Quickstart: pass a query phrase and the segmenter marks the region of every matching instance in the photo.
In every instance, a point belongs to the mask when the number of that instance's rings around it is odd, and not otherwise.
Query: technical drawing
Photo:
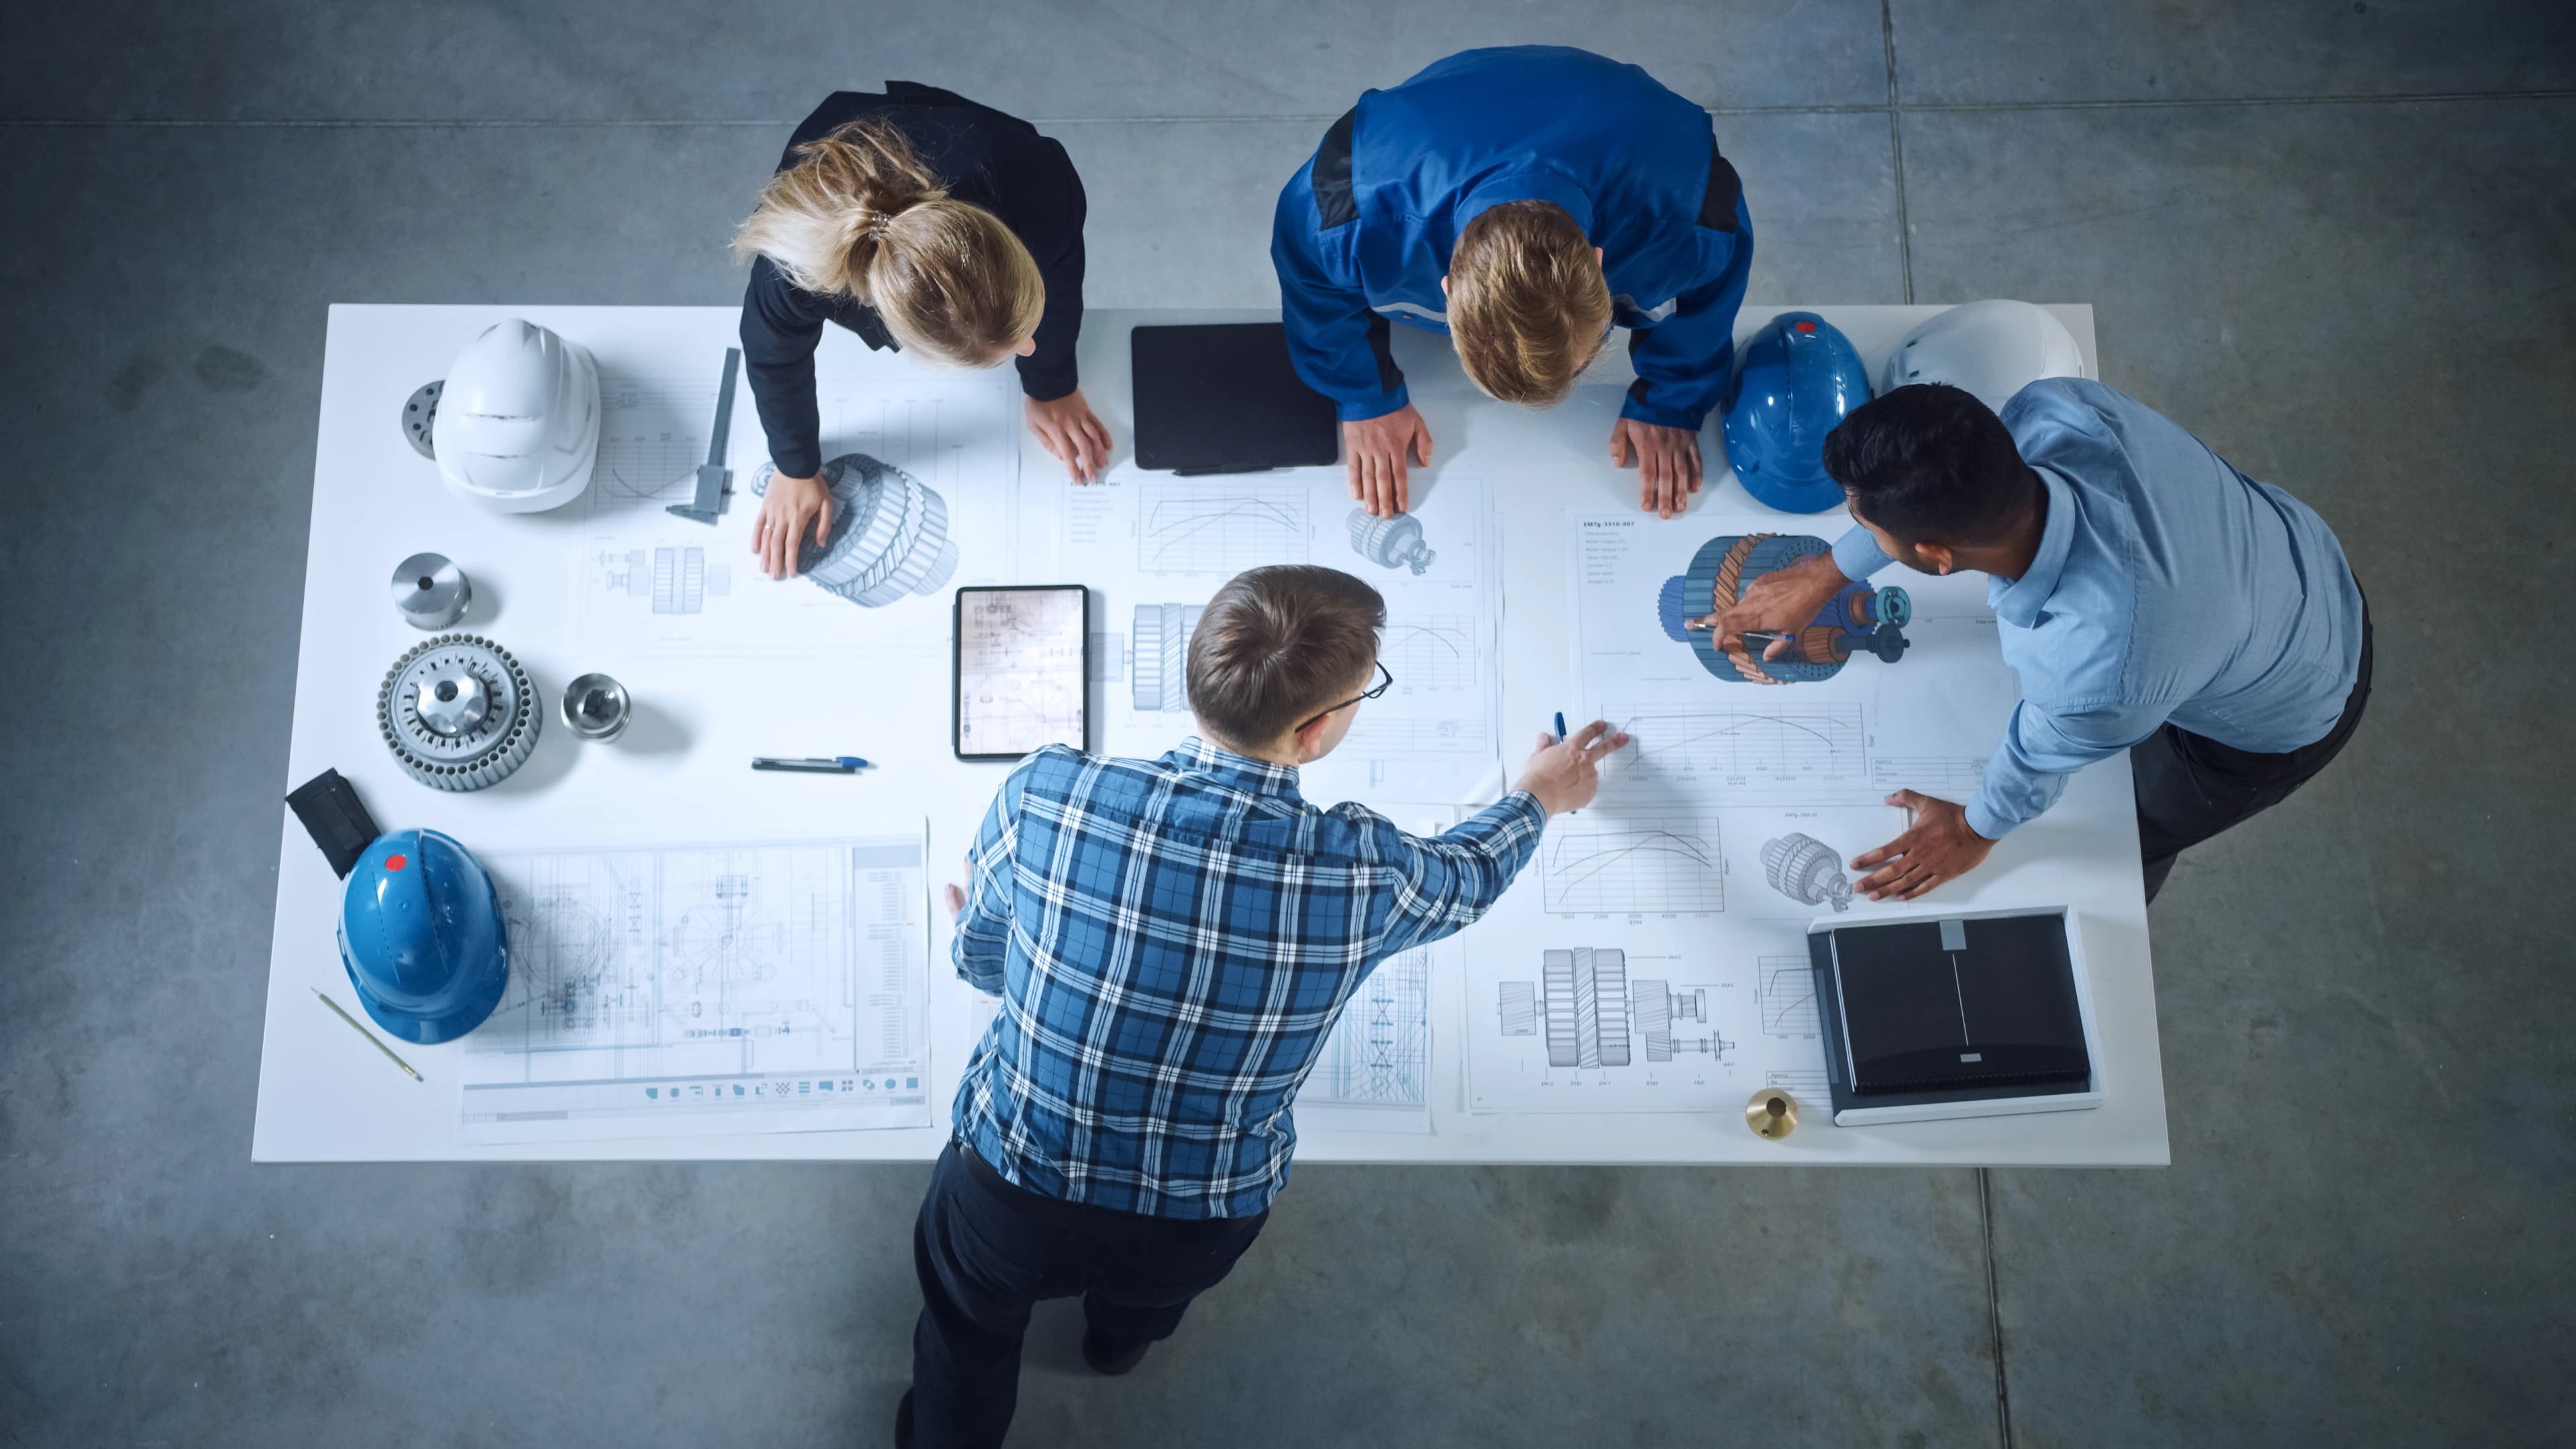
[[[1299,1103],[1423,1109],[1429,1099],[1429,949],[1419,947],[1385,960],[1366,980],[1344,1008],[1298,1098]]]
[[[485,858],[514,931],[514,968],[500,1008],[464,1043],[462,1111],[467,1140],[497,1142],[927,1124],[931,1117],[924,1074],[928,979],[922,839],[918,835],[856,840],[592,850],[498,851]]]
[[[1686,987],[1676,991],[1665,980],[1641,978],[1632,983],[1631,1009],[1647,1063],[1671,1062],[1678,1052],[1704,1053],[1718,1059],[1731,1045],[1712,1028],[1704,1038],[1676,1039],[1675,1022],[1694,1021],[1705,1027],[1710,1024],[1707,987]]]
[[[1405,691],[1470,690],[1479,688],[1482,678],[1475,621],[1464,615],[1440,615],[1388,620],[1379,654]]]
[[[649,599],[652,614],[703,614],[708,596],[723,597],[730,594],[730,565],[708,563],[703,547],[660,546],[630,548],[621,553],[608,549],[594,555],[600,586],[608,592]]]
[[[1813,968],[1807,958],[1794,956],[1762,956],[1757,959],[1756,1007],[1762,1032],[1776,1038],[1813,1038],[1820,1033]]]
[[[1737,648],[1720,653],[1712,630],[1689,626],[1739,602],[1746,587],[1762,576],[1805,557],[1830,553],[1828,542],[1808,535],[1746,534],[1715,537],[1698,550],[1685,573],[1667,578],[1658,594],[1657,617],[1667,638],[1687,645],[1708,673],[1723,681],[1766,683],[1814,682],[1834,677],[1854,652],[1871,653],[1890,665],[1901,659],[1909,643],[1901,630],[1912,618],[1911,599],[1901,587],[1873,588],[1857,582],[1838,595],[1793,639],[1784,658],[1766,661],[1762,641],[1740,641]]]
[[[1134,706],[1138,711],[1175,713],[1187,710],[1186,669],[1188,645],[1202,614],[1202,606],[1177,603],[1136,605],[1131,632],[1133,647],[1131,690]]]
[[[1308,537],[1308,494],[1303,488],[1149,483],[1141,487],[1137,532],[1138,566],[1142,571],[1232,574],[1265,564],[1306,562]]]
[[[1866,754],[1863,705],[1849,700],[1800,707],[1693,710],[1611,707],[1606,715],[1635,740],[1626,752],[1630,764],[1649,767],[1655,781],[1670,784],[1677,776],[1694,774],[1731,778],[1789,776],[1835,777],[1859,774]]]
[[[1836,851],[1801,831],[1766,841],[1760,851],[1765,876],[1773,889],[1803,905],[1829,904],[1836,914],[1849,910],[1854,892]]]
[[[1642,978],[1630,983],[1623,948],[1574,948],[1543,951],[1542,980],[1497,982],[1497,1011],[1500,1034],[1507,1037],[1537,1036],[1544,1026],[1549,1066],[1583,1068],[1631,1066],[1632,1048],[1641,1043],[1645,1062],[1655,1064],[1673,1061],[1677,1053],[1705,1054],[1719,1061],[1732,1045],[1712,1029],[1699,1038],[1676,1037],[1676,1021],[1710,1022],[1707,987],[1685,987],[1676,993],[1668,980]]]
[[[1945,796],[1974,794],[1981,786],[1987,757],[1909,756],[1880,756],[1872,761],[1871,776],[1874,785],[1890,788],[1909,788]]]
[[[705,461],[708,430],[715,407],[716,389],[708,381],[618,376],[601,371],[601,425],[592,483],[577,504],[590,515],[657,513],[668,504],[694,498],[696,468]]]
[[[908,596],[934,594],[946,585],[959,564],[958,548],[950,533],[946,498],[904,470],[865,454],[851,453],[824,463],[822,476],[833,501],[831,529],[819,556],[809,547],[800,558],[800,574],[831,593],[866,607],[882,607]],[[765,465],[753,478],[752,492],[764,496],[775,467]]]
[[[1426,545],[1420,520],[1408,513],[1389,518],[1374,517],[1362,508],[1350,511],[1346,524],[1352,548],[1364,558],[1387,568],[1409,567],[1416,577],[1428,572],[1437,555]]]
[[[1774,1070],[1766,1073],[1765,1086],[1786,1091],[1794,1095],[1803,1094],[1811,1098],[1821,1098],[1827,1095],[1829,1088],[1828,1072],[1822,1067],[1811,1070],[1803,1069]]]
[[[1724,910],[1724,880],[1716,826],[1691,815],[1641,816],[1621,815],[1613,828],[1599,828],[1607,818],[1561,822],[1543,839],[1544,908],[1555,914],[1711,912]]]

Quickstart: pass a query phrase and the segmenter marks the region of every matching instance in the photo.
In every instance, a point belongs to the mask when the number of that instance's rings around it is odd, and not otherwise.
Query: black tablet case
[[[1334,405],[1299,379],[1290,364],[1282,323],[1134,326],[1130,335],[1137,460],[1139,467],[1190,474],[1252,472],[1276,468],[1329,465],[1337,460],[1339,440]]]
[[[2091,1070],[2062,911],[1957,919],[1965,947],[1954,951],[1944,947],[1944,923],[1936,920],[1844,926],[1808,937],[1825,1040],[1830,1093],[1835,1110],[2070,1094],[2088,1087]]]

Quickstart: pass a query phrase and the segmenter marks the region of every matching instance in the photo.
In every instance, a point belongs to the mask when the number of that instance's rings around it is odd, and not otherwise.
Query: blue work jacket
[[[1436,63],[1390,90],[1368,90],[1281,192],[1271,250],[1280,281],[1288,345],[1299,376],[1333,400],[1344,422],[1384,415],[1407,405],[1408,392],[1388,350],[1389,319],[1446,332],[1444,277],[1459,230],[1486,208],[1511,200],[1544,200],[1564,208],[1602,251],[1617,325],[1631,329],[1630,352],[1636,374],[1623,416],[1695,431],[1725,390],[1752,250],[1752,233],[1737,174],[1717,149],[1709,114],[1633,66],[1573,48],[1528,46],[1465,51]]]

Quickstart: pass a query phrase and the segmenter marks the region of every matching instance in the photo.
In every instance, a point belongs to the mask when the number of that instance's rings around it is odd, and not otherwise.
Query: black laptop
[[[1282,323],[1137,326],[1130,331],[1137,465],[1188,474],[1238,473],[1330,464],[1337,460],[1339,440],[1334,405],[1299,379],[1290,364]]]

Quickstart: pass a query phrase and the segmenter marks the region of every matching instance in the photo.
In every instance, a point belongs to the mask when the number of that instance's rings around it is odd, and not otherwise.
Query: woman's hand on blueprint
[[[1962,805],[1902,789],[1886,798],[1886,804],[1907,809],[1912,820],[1909,828],[1892,842],[1858,856],[1851,864],[1855,871],[1876,869],[1857,884],[1874,902],[1888,898],[1911,900],[1945,882],[1965,874],[1983,862],[1996,844],[1969,827]]]
[[[832,509],[830,492],[819,476],[796,478],[781,474],[772,477],[765,492],[752,539],[752,551],[757,555],[763,572],[772,579],[783,579],[797,572],[799,548],[810,524],[818,549],[829,536]]]
[[[1111,444],[1110,434],[1078,389],[1052,401],[1027,400],[1026,406],[1028,426],[1051,455],[1066,465],[1071,480],[1080,485],[1096,482],[1108,466]]]

